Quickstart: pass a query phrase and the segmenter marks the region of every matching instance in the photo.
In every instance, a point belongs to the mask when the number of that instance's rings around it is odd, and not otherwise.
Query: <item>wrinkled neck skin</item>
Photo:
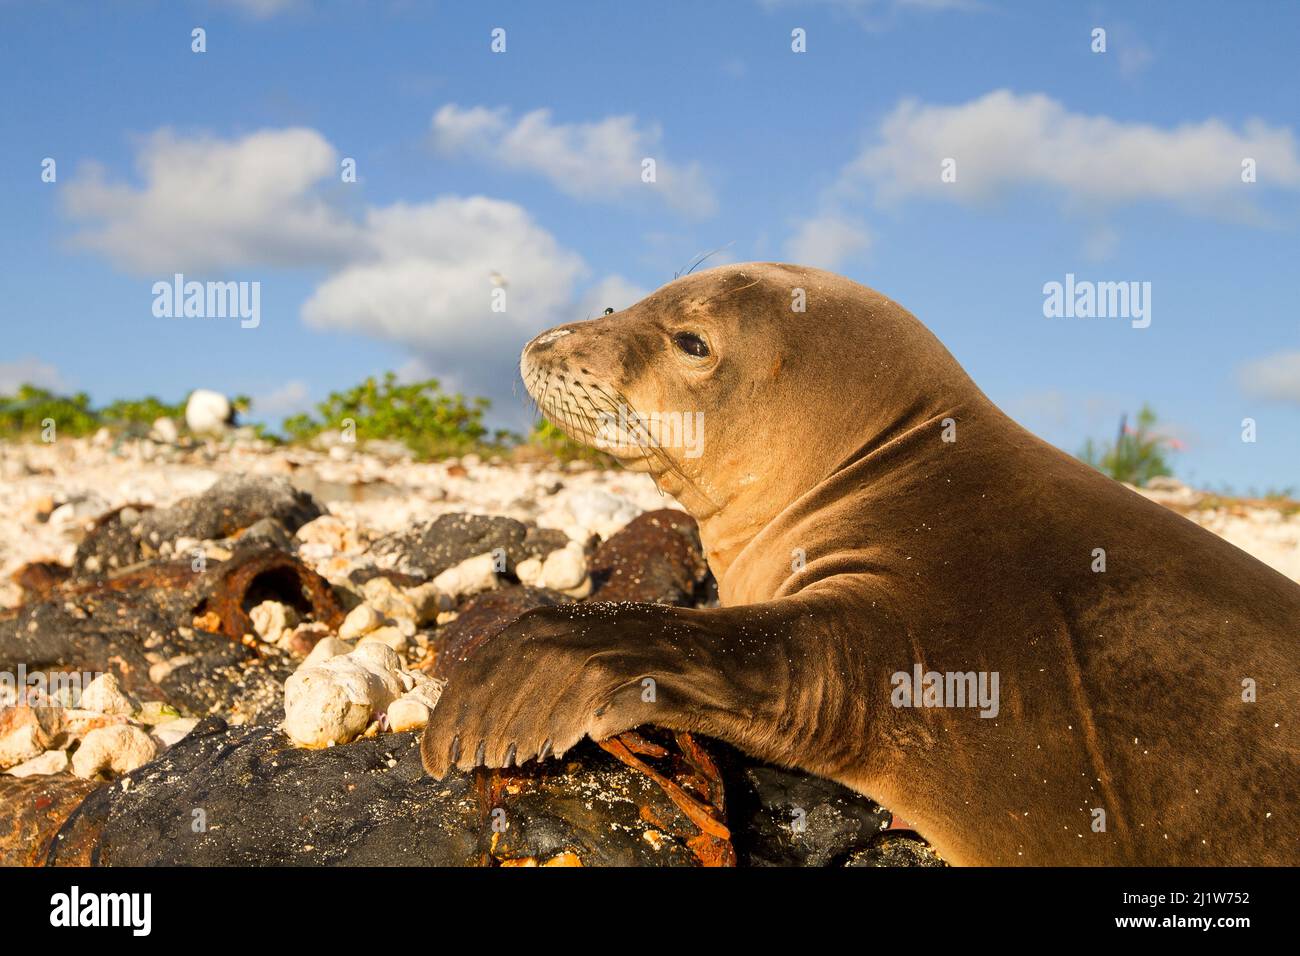
[[[887,499],[907,494],[909,485],[934,480],[943,464],[945,420],[968,425],[993,406],[947,354],[950,367],[941,379],[930,378],[923,369],[869,369],[860,380],[827,389],[815,402],[805,389],[799,397],[774,392],[770,401],[756,402],[754,422],[747,422],[733,453],[725,435],[698,460],[675,460],[676,469],[650,468],[663,491],[674,496],[699,523],[702,542],[724,606],[758,603],[788,594],[816,580],[828,551],[843,539],[853,515],[873,508],[873,497],[888,511]],[[893,395],[886,410],[876,396]]]

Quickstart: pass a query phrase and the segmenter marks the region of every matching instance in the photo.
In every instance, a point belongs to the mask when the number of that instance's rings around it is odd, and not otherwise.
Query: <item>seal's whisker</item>
[[[677,475],[685,484],[695,488],[693,483],[657,444],[647,427],[641,421],[641,416],[634,406],[620,390],[614,389],[617,399],[612,396],[601,385],[595,384],[596,389],[617,408],[621,402],[621,408],[626,409],[624,417],[632,427],[638,440],[636,444],[642,449],[638,459],[646,464],[646,471],[651,477],[661,495],[665,494],[659,481],[659,475],[666,472]]]
[[[642,444],[645,449],[643,460],[649,461],[651,457],[660,465],[662,470],[674,475],[708,503],[714,504],[684,471],[656,442],[646,426],[641,423],[641,415],[626,395],[616,388],[612,388],[613,396],[606,391],[606,398],[620,403],[629,410],[627,417],[639,430],[644,439]],[[604,387],[597,384],[598,389],[604,391]]]

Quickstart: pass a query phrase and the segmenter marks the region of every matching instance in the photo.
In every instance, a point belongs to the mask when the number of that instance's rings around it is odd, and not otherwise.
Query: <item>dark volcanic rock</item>
[[[78,547],[73,559],[72,573],[78,576],[104,573],[133,565],[140,560],[141,552],[139,536],[139,524],[142,516],[151,506],[130,505],[114,509],[96,518]]]
[[[115,865],[324,865],[332,864],[477,866],[494,864],[699,865],[693,846],[699,832],[656,783],[587,743],[541,773],[489,771],[451,775],[440,783],[423,774],[416,734],[383,735],[324,750],[295,750],[279,732],[270,728],[233,729],[211,717],[160,758],[92,794],[67,821],[48,854],[48,863]]]
[[[755,762],[727,747],[720,762],[727,787],[728,811],[739,863],[763,866],[828,866],[856,850],[867,848],[890,823],[890,814],[874,802],[832,781]]]
[[[182,537],[210,540],[226,538],[267,518],[274,519],[291,532],[324,513],[309,495],[297,489],[284,477],[225,475],[202,494],[184,500],[169,508],[147,512],[141,520],[141,537],[153,546]]]
[[[273,549],[288,552],[292,550],[294,544],[291,532],[276,518],[263,518],[240,533],[236,542],[236,547],[243,548]]]
[[[683,512],[673,509],[662,509],[641,514],[599,547],[590,562],[593,585],[592,601],[613,602],[630,601],[685,606],[692,605],[708,573],[695,520]]]
[[[868,848],[853,852],[843,865],[850,867],[942,867],[947,865],[929,845],[915,837],[900,833],[882,834]]]
[[[271,646],[247,647],[239,640],[251,627],[246,612],[260,600],[275,599],[296,606],[304,617],[336,626],[342,616],[327,583],[285,552],[243,549],[229,562],[216,562],[198,574],[187,561],[153,563],[104,580],[72,585],[42,601],[27,604],[0,618],[0,668],[12,671],[23,665],[27,672],[115,672],[129,692],[143,700],[165,700],[183,713],[199,716],[216,712],[254,721],[278,719],[282,695],[281,686],[297,662],[289,655]]]
[[[543,559],[553,551],[562,549],[569,543],[569,538],[566,533],[558,529],[529,526],[522,548],[525,556]]]
[[[267,647],[262,656],[223,635],[191,627],[185,593],[158,588],[142,592],[105,591],[94,595],[83,594],[23,606],[11,620],[0,620],[0,669],[15,671],[21,663],[28,673],[115,673],[129,692],[142,700],[164,700],[185,714],[202,715],[215,711],[240,714],[251,720],[274,719],[281,705],[281,684],[292,672],[295,663],[286,653]],[[152,665],[172,663],[170,670],[156,682],[149,676]]]
[[[411,531],[386,536],[375,543],[372,550],[375,555],[400,555],[397,570],[405,572],[422,574],[430,578],[470,557],[499,550],[505,552],[507,570],[531,554],[524,546],[528,527],[512,518],[463,514],[448,514],[439,517]]]
[[[278,477],[227,475],[220,478],[206,491],[167,508],[142,511],[137,507],[128,506],[101,516],[81,543],[73,560],[76,574],[106,573],[157,556],[162,544],[184,537],[206,540],[225,539],[270,517],[291,532],[323,513],[311,496],[297,489],[286,479]]]

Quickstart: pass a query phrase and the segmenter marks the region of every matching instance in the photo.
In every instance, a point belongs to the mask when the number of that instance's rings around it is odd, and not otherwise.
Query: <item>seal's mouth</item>
[[[637,427],[638,418],[632,404],[618,388],[593,376],[586,368],[578,370],[548,350],[551,343],[573,331],[561,328],[542,333],[524,348],[520,361],[520,374],[526,389],[541,415],[575,441],[604,453],[626,464],[651,457],[654,443],[649,432]]]
[[[609,448],[604,423],[619,410],[617,401],[601,383],[584,376],[577,375],[563,368],[557,368],[548,362],[532,362],[525,350],[520,367],[521,377],[528,393],[541,415],[575,441],[587,446],[601,450],[618,458],[625,457],[616,446]]]

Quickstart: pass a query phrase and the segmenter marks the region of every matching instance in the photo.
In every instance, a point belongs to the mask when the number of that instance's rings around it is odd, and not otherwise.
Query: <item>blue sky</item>
[[[1300,328],[1295,281],[1300,254],[1300,75],[1294,65],[1300,6],[1281,3],[1105,3],[914,0],[738,0],[729,4],[298,2],[41,3],[0,0],[5,106],[0,112],[0,258],[5,290],[0,389],[26,378],[106,399],[147,393],[178,400],[195,386],[251,394],[271,422],[379,371],[435,376],[496,401],[496,420],[518,428],[526,419],[513,371],[519,346],[538,329],[632,302],[707,250],[726,247],[719,260],[777,259],[830,267],[898,299],[933,329],[996,402],[1034,431],[1074,452],[1086,436],[1111,436],[1120,414],[1149,401],[1186,448],[1174,459],[1181,478],[1240,491],[1300,486]],[[152,285],[180,270],[188,278],[261,282],[261,323],[154,317]],[[1043,317],[1043,285],[1070,274],[1093,281],[1151,282],[1151,323]],[[507,314],[490,312],[491,271],[507,279]],[[940,182],[941,160],[956,158],[957,182]],[[640,181],[642,158],[657,160],[657,182]],[[1242,418],[1256,419],[1258,441],[1241,442]],[[207,53],[191,52],[193,28],[206,29]],[[357,183],[340,181],[343,159],[356,159]],[[792,29],[806,30],[807,52],[791,52]],[[1240,181],[1244,157],[1256,160],[1257,181]],[[495,27],[506,29],[505,53],[489,49]],[[1106,29],[1106,52],[1091,51],[1096,27]],[[55,182],[41,180],[44,158],[57,161]]]

